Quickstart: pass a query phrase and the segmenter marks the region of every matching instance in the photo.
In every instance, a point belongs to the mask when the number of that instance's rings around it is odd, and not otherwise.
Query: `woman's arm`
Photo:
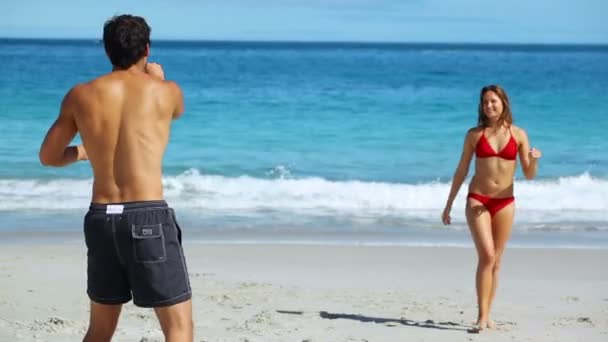
[[[476,135],[473,128],[467,132],[462,150],[461,157],[453,177],[451,188],[442,217],[443,223],[447,225],[451,223],[450,213],[453,203],[458,192],[467,175],[474,151],[474,143]]]
[[[517,127],[517,132],[519,156],[523,173],[526,178],[530,180],[536,176],[538,167],[538,160],[542,155],[541,151],[534,148],[530,148],[529,140],[525,130]]]

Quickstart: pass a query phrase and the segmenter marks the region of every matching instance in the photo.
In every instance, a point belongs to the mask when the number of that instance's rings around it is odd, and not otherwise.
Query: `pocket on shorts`
[[[159,224],[132,225],[132,237],[134,260],[139,263],[156,263],[165,261],[167,257],[166,252],[165,241],[163,231],[163,226],[160,222]]]

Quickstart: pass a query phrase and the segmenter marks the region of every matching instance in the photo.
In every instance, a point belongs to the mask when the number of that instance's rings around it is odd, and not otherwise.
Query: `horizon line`
[[[357,44],[364,45],[452,45],[503,46],[542,46],[549,47],[553,46],[608,47],[608,42],[604,43],[590,42],[513,42],[474,42],[460,41],[456,42],[424,41],[379,41],[335,40],[299,40],[295,39],[291,40],[266,40],[262,39],[258,40],[244,39],[206,39],[172,38],[161,38],[150,40],[154,44],[155,42],[168,43],[240,43],[245,44],[249,43],[282,44],[300,44],[304,45],[308,44],[347,45],[353,45]],[[0,40],[47,41],[89,41],[102,42],[102,38],[52,37],[12,37],[0,36]]]

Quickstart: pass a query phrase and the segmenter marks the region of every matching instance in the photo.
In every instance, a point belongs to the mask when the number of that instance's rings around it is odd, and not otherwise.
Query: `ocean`
[[[546,45],[406,44],[259,42],[207,42],[153,41],[150,59],[164,65],[166,77],[179,83],[184,91],[187,112],[174,123],[164,165],[164,183],[167,202],[175,208],[188,240],[205,242],[471,246],[463,211],[468,181],[463,186],[454,205],[452,226],[443,226],[440,219],[466,131],[476,124],[479,90],[487,83],[504,86],[511,100],[515,124],[526,129],[532,145],[543,151],[536,180],[525,180],[519,168],[515,178],[516,214],[512,246],[530,247],[608,248],[608,75],[608,46]],[[34,40],[0,39],[0,237],[27,231],[29,236],[80,236],[91,193],[91,169],[85,162],[58,169],[40,166],[37,152],[45,133],[57,115],[62,98],[74,83],[84,82],[111,69],[101,44],[95,40]]]

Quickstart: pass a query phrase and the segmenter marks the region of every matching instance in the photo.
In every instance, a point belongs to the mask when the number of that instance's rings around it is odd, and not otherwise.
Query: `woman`
[[[534,178],[537,172],[537,160],[542,156],[539,150],[530,147],[526,131],[512,124],[513,120],[508,98],[504,90],[495,84],[481,89],[478,113],[478,125],[467,132],[460,161],[456,170],[447,202],[442,215],[442,222],[447,225],[451,222],[450,212],[455,198],[467,175],[472,157],[476,156],[475,173],[470,182],[465,214],[478,255],[478,262],[476,274],[476,285],[478,305],[477,329],[495,328],[494,322],[490,320],[490,308],[497,289],[501,258],[511,232],[515,208],[515,199],[513,195],[513,181],[516,169],[516,159],[518,153],[523,173],[528,180]]]

